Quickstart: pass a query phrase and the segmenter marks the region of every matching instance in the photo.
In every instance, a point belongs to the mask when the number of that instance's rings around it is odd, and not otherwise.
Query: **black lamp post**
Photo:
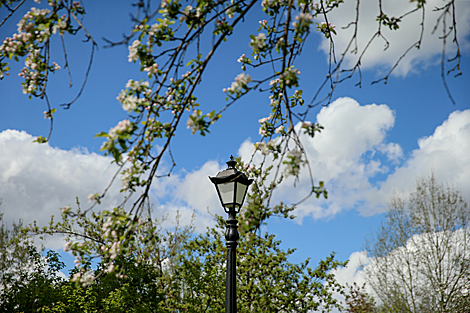
[[[254,180],[248,179],[243,173],[235,169],[236,162],[231,155],[231,160],[227,162],[228,168],[218,173],[216,177],[208,177],[215,185],[221,203],[226,213],[228,213],[228,217],[225,235],[227,248],[226,281],[226,313],[236,313],[237,309],[236,304],[236,252],[237,242],[239,238],[236,215],[242,206],[249,186]]]

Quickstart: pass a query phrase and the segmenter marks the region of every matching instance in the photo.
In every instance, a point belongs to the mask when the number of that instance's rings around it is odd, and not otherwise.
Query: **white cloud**
[[[388,157],[399,158],[401,150],[398,145],[386,142],[386,133],[393,127],[395,119],[394,113],[388,106],[372,104],[362,106],[351,98],[340,98],[327,107],[323,108],[317,116],[317,121],[325,127],[321,133],[312,138],[303,135],[304,147],[309,157],[311,169],[315,179],[324,181],[329,192],[329,199],[313,199],[300,204],[296,212],[297,216],[302,217],[311,215],[315,218],[319,218],[333,215],[345,209],[351,209],[356,205],[365,201],[364,192],[373,188],[369,180],[379,174],[387,173],[390,169],[378,159],[382,155]],[[309,192],[310,187],[307,176],[303,176],[296,187],[287,184],[280,188],[278,197],[288,199],[294,202]]]
[[[386,105],[361,105],[351,98],[340,98],[319,112],[316,120],[326,128],[313,138],[303,137],[305,148],[308,154],[315,181],[323,180],[329,192],[329,199],[317,199],[313,197],[299,205],[296,214],[300,223],[303,217],[323,218],[330,217],[344,210],[356,209],[366,215],[384,211],[394,188],[405,192],[412,187],[417,177],[428,174],[432,169],[438,180],[450,183],[460,188],[464,197],[470,199],[470,111],[455,111],[428,137],[419,139],[419,148],[408,154],[406,160],[399,144],[387,141],[387,132],[393,127],[395,120],[394,112]],[[3,203],[0,208],[5,211],[5,220],[23,218],[27,224],[36,218],[40,226],[46,224],[51,214],[59,215],[59,208],[66,205],[74,205],[76,196],[80,197],[83,207],[89,207],[86,198],[88,194],[102,191],[107,185],[116,169],[109,158],[97,154],[76,150],[66,151],[43,144],[32,143],[34,137],[24,132],[8,130],[0,133],[0,190]],[[183,170],[167,178],[155,180],[152,188],[154,213],[157,217],[168,215],[166,226],[173,226],[177,212],[182,213],[181,224],[189,224],[192,211],[196,214],[195,226],[198,231],[204,231],[207,226],[213,225],[212,213],[224,215],[215,191],[208,177],[215,175],[226,166],[210,160],[199,168],[188,173]],[[296,202],[309,192],[310,186],[304,174],[296,185],[288,181],[278,189],[274,201]],[[122,196],[119,192],[120,183],[116,182],[107,195],[104,206],[119,204]],[[239,147],[239,153],[246,161],[254,150],[248,139]],[[378,176],[383,182],[376,182]]]
[[[33,143],[34,137],[23,131],[6,130],[0,133],[0,179],[0,197],[2,201],[1,210],[5,212],[5,221],[22,219],[26,225],[36,220],[39,226],[45,225],[49,222],[51,215],[60,216],[59,208],[69,205],[75,209],[76,197],[80,198],[82,210],[90,206],[87,197],[90,193],[101,193],[107,187],[118,168],[112,162],[111,158],[77,149],[68,151],[51,147],[48,143],[44,144]],[[208,206],[215,214],[220,207],[215,190],[208,177],[216,175],[221,168],[217,162],[207,162],[201,169],[182,175],[174,175],[156,180],[152,188],[153,215],[160,219],[165,216],[164,227],[175,227],[177,213],[180,213],[179,221],[181,225],[189,225],[193,211],[196,218],[194,223],[198,231],[204,231],[206,227],[213,224],[213,218],[208,212]],[[107,193],[101,205],[94,209],[109,209],[121,203],[124,195],[119,192],[120,185],[119,176]],[[62,246],[61,238],[46,241],[47,246],[57,248]]]
[[[382,144],[378,146],[378,150],[386,155],[389,160],[392,161],[397,161],[403,157],[403,153],[402,149],[399,144],[393,143],[389,143],[387,144]]]
[[[403,18],[398,31],[392,31],[386,26],[382,26],[381,31],[390,44],[388,49],[384,51],[386,41],[379,37],[372,42],[361,63],[362,68],[373,68],[382,73],[389,70],[402,54],[420,38],[422,12],[418,11]],[[403,76],[427,66],[440,61],[439,57],[442,51],[442,42],[439,38],[442,34],[442,26],[439,26],[433,35],[432,32],[438,18],[442,11],[436,12],[434,8],[443,6],[450,1],[436,0],[428,0],[425,5],[425,31],[420,49],[412,49],[408,55],[402,60],[394,73]],[[357,54],[348,53],[346,59],[346,65],[350,66],[356,63],[358,58],[370,39],[377,30],[377,23],[376,19],[380,12],[378,1],[374,0],[360,0],[360,7],[357,44],[359,49]],[[338,35],[333,36],[337,55],[342,54],[348,44],[353,33],[353,24],[346,29],[342,29],[355,20],[356,1],[346,1],[329,15],[329,22],[335,25]],[[456,19],[458,27],[458,37],[461,49],[466,50],[469,46],[468,34],[470,33],[470,1],[455,1]],[[382,5],[384,13],[391,17],[398,17],[416,7],[416,3],[408,0],[383,0]],[[451,37],[447,41],[447,51],[450,59],[456,50]],[[329,50],[329,41],[324,39],[320,47],[326,54]],[[451,25],[452,16],[447,13],[447,26]],[[349,51],[354,50],[352,45]]]
[[[356,284],[361,288],[365,283],[365,291],[369,294],[374,294],[372,288],[366,283],[366,279],[363,272],[362,267],[369,262],[366,251],[358,251],[352,253],[349,257],[347,266],[333,270],[330,272],[335,275],[336,281],[343,286]],[[335,292],[334,297],[344,303],[345,296]],[[338,312],[337,310],[332,312]],[[348,288],[345,289],[348,290]]]
[[[378,189],[371,189],[367,197],[372,206],[379,203],[384,203],[395,189],[399,192],[405,192],[410,190],[414,185],[416,178],[429,175],[433,171],[438,181],[458,187],[465,199],[470,200],[470,115],[470,110],[464,111],[456,111],[450,114],[447,120],[437,127],[432,135],[418,140],[419,148],[413,151],[407,161],[393,173],[388,176],[386,180],[378,186]]]
[[[384,211],[394,190],[405,192],[411,189],[417,178],[428,175],[433,170],[438,180],[458,187],[466,199],[470,199],[470,142],[470,110],[453,112],[435,131],[431,136],[418,140],[419,148],[407,154],[407,159],[398,143],[387,142],[387,132],[393,127],[395,118],[392,110],[387,105],[361,105],[351,98],[341,98],[321,110],[316,120],[326,128],[313,138],[303,137],[304,148],[308,152],[311,169],[318,185],[318,180],[324,181],[329,193],[328,200],[311,198],[297,207],[298,222],[302,222],[303,217],[310,216],[317,218],[330,217],[344,210],[356,209],[366,216]],[[305,174],[296,185],[288,181],[278,189],[275,200],[296,202],[303,198],[310,190],[308,179]],[[245,141],[238,152],[246,159],[251,155],[252,149],[250,141]],[[379,175],[382,181],[377,182]]]
[[[224,211],[220,204],[215,188],[208,177],[213,176],[225,168],[214,161],[208,161],[200,168],[189,173],[175,174],[168,179],[157,180],[154,184],[153,192],[159,204],[158,209],[153,211],[158,212],[158,215],[167,215],[168,219],[164,226],[170,227],[174,225],[175,218],[178,211],[181,215],[180,220],[181,225],[189,225],[192,221],[199,232],[205,231],[206,227],[214,225],[213,214],[223,215]],[[192,216],[194,212],[195,221],[192,220]]]
[[[0,210],[5,212],[4,219],[9,221],[22,219],[26,225],[36,220],[39,226],[47,225],[52,215],[60,216],[59,208],[69,205],[75,209],[76,197],[80,198],[82,210],[90,206],[87,197],[90,193],[100,193],[107,187],[118,168],[112,162],[111,158],[77,149],[69,151],[51,147],[48,143],[44,144],[33,143],[34,137],[23,131],[6,130],[0,133],[0,180],[0,196],[2,203]],[[166,218],[162,225],[170,228],[176,226],[176,218],[179,213],[179,225],[189,225],[192,221],[197,231],[203,231],[214,224],[213,214],[223,214],[215,189],[207,176],[214,176],[225,167],[213,161],[209,161],[197,170],[187,173],[183,170],[179,173],[153,181],[152,194],[153,216],[159,219]],[[124,195],[119,192],[120,185],[119,176],[107,193],[101,205],[94,209],[109,209],[121,203]],[[46,246],[59,249],[63,244],[60,237],[46,240]]]
[[[308,138],[309,145],[307,147],[310,158],[314,160],[314,171],[316,176],[326,180],[331,180],[343,175],[347,171],[352,174],[359,171],[363,171],[362,166],[358,168],[358,163],[361,163],[361,156],[368,151],[371,151],[384,142],[387,130],[393,127],[395,118],[392,110],[387,105],[378,105],[374,104],[361,106],[354,100],[350,98],[340,98],[328,107],[322,109],[317,116],[317,121],[326,128],[314,138]]]
[[[0,133],[0,170],[0,197],[3,201],[0,210],[4,211],[5,220],[16,220],[21,219],[27,224],[36,220],[40,226],[45,225],[50,219],[51,215],[60,216],[59,208],[70,204],[75,209],[76,197],[80,199],[82,208],[86,209],[89,205],[87,195],[91,193],[102,192],[117,169],[115,165],[110,164],[110,158],[96,154],[78,150],[67,151],[52,147],[48,144],[33,143],[34,138],[24,131],[6,130]],[[119,192],[119,184],[115,185],[109,192],[104,201],[104,205],[117,205],[123,198]]]
[[[342,285],[351,284],[355,282],[360,286],[366,282],[365,278],[361,269],[364,265],[368,263],[367,252],[363,251],[358,251],[352,253],[349,257],[347,266],[333,270],[332,273],[334,273],[337,281]]]

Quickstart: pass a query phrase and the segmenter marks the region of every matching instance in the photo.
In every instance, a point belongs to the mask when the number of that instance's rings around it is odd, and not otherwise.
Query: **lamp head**
[[[248,179],[245,174],[239,171],[235,168],[236,162],[231,155],[231,160],[227,162],[228,168],[220,172],[214,177],[209,177],[215,186],[222,205],[227,213],[232,212],[238,213],[243,204],[249,186],[253,181],[253,179]]]

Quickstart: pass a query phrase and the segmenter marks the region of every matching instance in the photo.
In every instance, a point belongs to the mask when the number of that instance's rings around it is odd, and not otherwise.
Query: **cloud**
[[[433,134],[427,137],[421,138],[418,141],[419,148],[412,151],[411,155],[404,164],[396,169],[394,173],[390,174],[384,182],[379,184],[377,189],[371,189],[368,198],[371,204],[383,203],[386,197],[390,195],[394,189],[400,192],[408,192],[414,185],[416,178],[429,175],[433,171],[438,181],[457,187],[468,202],[470,198],[470,114],[470,110],[464,111],[454,111],[449,116],[441,125],[436,128]]]
[[[361,65],[363,69],[374,68],[382,75],[390,70],[400,56],[420,39],[422,14],[420,10],[403,17],[400,27],[397,31],[392,31],[386,26],[381,26],[381,33],[390,44],[384,52],[387,42],[382,38],[376,37],[369,47],[362,60]],[[438,38],[442,35],[442,23],[437,29],[434,34],[432,33],[440,14],[444,11],[435,11],[435,7],[442,7],[450,1],[430,0],[425,3],[425,18],[424,22],[425,30],[420,49],[413,48],[401,62],[394,72],[397,75],[403,76],[440,61],[440,55],[442,51],[442,40]],[[350,67],[356,63],[359,56],[377,30],[378,24],[376,20],[381,12],[377,0],[360,0],[360,6],[357,39],[358,53],[347,53],[345,65]],[[336,26],[338,34],[333,36],[337,55],[343,53],[350,41],[353,31],[354,24],[345,29],[343,28],[355,20],[356,6],[356,1],[346,1],[329,15],[329,22]],[[470,20],[470,1],[456,1],[455,4],[458,29],[458,38],[461,49],[465,50],[469,48]],[[382,11],[390,17],[399,17],[415,8],[418,3],[407,0],[383,0],[382,5]],[[452,38],[448,37],[446,50],[450,59],[457,50],[452,42]],[[329,50],[329,41],[324,39],[321,44],[321,48],[326,54]],[[447,26],[451,25],[452,15],[446,14]],[[353,50],[354,46],[350,46],[349,52]]]
[[[366,251],[357,251],[352,253],[349,257],[347,266],[333,270],[330,272],[335,275],[335,278],[338,283],[343,286],[349,285],[350,286],[355,283],[361,288],[365,283],[365,290],[369,295],[374,294],[372,287],[366,283],[366,279],[363,272],[362,267],[369,262]],[[344,295],[338,293],[334,293],[334,298],[344,303],[345,297]],[[340,312],[337,310],[333,310],[333,312]]]
[[[69,205],[76,209],[76,197],[80,199],[82,210],[89,207],[87,196],[92,193],[101,193],[108,185],[118,169],[111,159],[95,153],[89,153],[85,150],[75,149],[69,151],[51,147],[48,143],[44,144],[33,143],[34,137],[23,131],[7,130],[0,133],[0,180],[0,197],[2,201],[1,210],[5,212],[5,220],[23,220],[26,225],[36,220],[39,226],[47,225],[52,215],[60,216],[59,208]],[[216,213],[220,206],[215,190],[208,177],[216,175],[222,168],[217,162],[212,161],[205,164],[199,169],[189,173],[185,172],[156,180],[152,187],[153,216],[159,219],[166,218],[162,226],[175,227],[178,212],[180,216],[179,221],[181,225],[191,224],[193,212],[196,213],[194,223],[198,231],[204,231],[207,226],[213,225],[213,216],[207,212],[209,207]],[[120,191],[119,177],[108,191],[101,205],[94,208],[100,210],[112,208],[120,204],[124,196]],[[61,238],[55,240],[47,240],[47,247],[57,248],[62,246]]]
[[[398,143],[387,142],[387,132],[393,128],[395,120],[394,112],[386,105],[362,105],[350,98],[340,98],[327,107],[323,108],[317,116],[317,121],[326,128],[313,138],[302,136],[304,148],[309,157],[311,169],[317,184],[319,180],[324,181],[329,193],[328,199],[317,199],[313,197],[299,205],[296,212],[300,224],[303,217],[323,218],[330,217],[344,210],[356,209],[364,215],[371,215],[384,211],[394,190],[405,193],[411,188],[418,177],[429,175],[432,170],[438,180],[458,187],[466,199],[470,199],[470,140],[470,110],[453,112],[430,136],[418,140],[418,148],[405,155]],[[309,193],[310,185],[307,175],[301,175],[300,180],[296,185],[288,181],[279,187],[275,196],[275,201],[290,201],[295,203]],[[241,145],[239,152],[246,160],[252,153],[251,142],[247,141]]]
[[[40,227],[49,223],[51,215],[60,216],[59,208],[69,205],[76,209],[76,197],[80,199],[82,209],[87,209],[90,204],[86,196],[92,193],[101,193],[108,185],[118,169],[111,159],[82,149],[64,150],[52,147],[48,144],[33,143],[34,137],[23,131],[7,130],[0,133],[0,182],[0,197],[2,201],[0,209],[5,212],[4,219],[9,221],[22,219],[26,225],[35,220]],[[175,227],[178,214],[180,225],[193,224],[198,232],[205,231],[206,227],[214,225],[213,214],[223,214],[214,186],[207,177],[215,175],[225,167],[214,161],[209,161],[200,168],[189,173],[183,169],[177,174],[159,179],[153,182],[151,201],[153,208],[152,216],[164,221],[162,225],[169,228]],[[120,191],[119,177],[108,191],[101,205],[95,207],[95,210],[109,209],[118,205],[123,201],[123,195]],[[46,246],[59,249],[63,244],[61,238],[56,237],[45,242]]]
[[[366,282],[365,278],[361,270],[362,266],[368,263],[367,252],[363,251],[356,251],[351,254],[348,259],[349,260],[347,266],[333,270],[332,272],[335,276],[337,281],[342,285],[351,284],[354,282],[361,286],[362,284]]]
[[[298,217],[312,216],[316,218],[331,216],[345,209],[351,209],[367,200],[364,196],[364,192],[374,187],[369,180],[380,174],[388,173],[391,169],[382,162],[381,158],[397,160],[402,154],[400,146],[386,141],[387,131],[393,127],[395,120],[394,112],[387,106],[374,104],[362,105],[350,98],[339,98],[329,106],[322,109],[317,116],[317,122],[324,126],[324,130],[313,138],[302,136],[303,144],[309,159],[311,169],[317,184],[319,180],[324,181],[330,194],[328,200],[312,198],[298,206],[296,213]],[[287,183],[279,189],[276,199],[287,199],[295,203],[309,192],[310,186],[307,175],[303,175],[295,186]]]
[[[368,215],[384,211],[394,190],[401,192],[407,192],[413,187],[417,177],[428,176],[432,170],[439,181],[456,186],[467,200],[470,199],[470,143],[470,110],[453,112],[430,136],[418,140],[419,148],[412,151],[407,159],[403,160],[403,153],[397,143],[385,143],[385,132],[393,126],[393,118],[384,107],[380,112],[379,107],[370,106],[368,110],[377,112],[362,115],[358,113],[368,106],[360,107],[349,103],[349,110],[337,108],[337,119],[325,120],[324,140],[332,145],[343,145],[335,150],[325,143],[322,149],[318,149],[313,138],[308,150],[313,157],[313,171],[318,179],[323,179],[331,192],[329,200],[312,205],[302,205],[301,214],[310,214],[314,216],[322,216],[334,214],[344,209],[350,209],[355,207],[364,214]],[[340,123],[342,118],[350,117],[355,128],[347,128],[349,133],[342,142],[328,131],[328,125],[332,122]],[[357,131],[362,123],[368,124],[368,137]],[[392,162],[385,162],[378,157],[381,152]],[[386,175],[385,181],[376,181],[376,175]],[[322,121],[322,111],[317,118]],[[327,151],[325,155],[318,152]],[[356,115],[351,111],[357,111]],[[331,155],[331,151],[337,155]],[[317,208],[322,205],[322,209]]]
[[[167,216],[167,222],[163,226],[170,227],[174,226],[177,212],[180,214],[180,220],[181,225],[188,225],[193,222],[197,232],[201,232],[205,231],[207,227],[214,225],[214,214],[222,215],[224,212],[219,200],[214,186],[209,180],[208,176],[214,176],[225,167],[214,161],[208,161],[202,167],[189,172],[183,170],[178,174],[174,174],[168,179],[162,179],[155,182],[152,192],[159,205],[154,212],[158,212],[159,216]]]
[[[89,204],[87,198],[90,193],[102,192],[109,183],[118,168],[110,163],[111,159],[94,153],[89,153],[78,149],[67,151],[51,147],[48,143],[42,144],[33,143],[34,137],[23,131],[11,130],[6,130],[0,133],[0,186],[0,196],[2,203],[0,210],[4,211],[5,220],[16,220],[21,219],[27,224],[36,220],[40,226],[45,225],[50,219],[51,215],[60,216],[59,208],[68,205],[75,206],[77,196],[80,200],[83,209],[87,208]],[[119,186],[113,186],[109,191],[104,201],[103,206],[115,206],[123,199],[119,191]]]
[[[326,128],[313,138],[302,136],[316,185],[320,179],[324,182],[330,194],[327,200],[312,197],[298,206],[296,213],[301,223],[303,217],[328,218],[344,210],[357,210],[366,216],[384,211],[394,189],[405,191],[411,189],[417,177],[426,175],[432,170],[438,180],[459,187],[466,200],[470,199],[470,122],[470,110],[453,112],[431,135],[418,140],[419,148],[405,154],[398,143],[387,141],[387,134],[395,124],[395,113],[386,105],[369,104],[363,105],[350,98],[340,98],[318,112],[317,121]],[[46,225],[51,215],[59,215],[59,208],[68,205],[74,205],[77,196],[81,199],[83,208],[88,207],[87,194],[103,191],[117,170],[110,158],[77,149],[67,151],[52,147],[47,144],[40,145],[32,142],[34,138],[27,133],[14,130],[7,130],[0,133],[0,196],[4,200],[0,207],[5,213],[5,220],[22,219],[27,223],[37,220],[39,225]],[[180,224],[185,225],[191,222],[191,215],[195,213],[194,225],[198,231],[204,231],[206,227],[214,224],[213,214],[224,215],[214,188],[208,178],[224,169],[226,165],[213,161],[208,161],[200,167],[189,172],[183,169],[167,178],[155,180],[152,189],[153,214],[157,217],[168,216],[164,226],[173,227],[177,213],[181,213]],[[309,192],[310,186],[307,175],[303,175],[295,186],[292,180],[287,180],[276,192],[273,201],[297,202]],[[100,209],[112,207],[120,203],[122,195],[119,191],[120,183],[116,182],[109,191]],[[253,151],[251,140],[247,140],[239,147],[239,153],[246,161]]]

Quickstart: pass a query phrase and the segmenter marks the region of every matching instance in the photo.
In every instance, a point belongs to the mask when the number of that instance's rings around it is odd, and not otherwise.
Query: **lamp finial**
[[[237,163],[234,159],[233,155],[231,155],[230,159],[231,160],[225,163],[227,164],[229,168],[235,168],[236,163]]]

